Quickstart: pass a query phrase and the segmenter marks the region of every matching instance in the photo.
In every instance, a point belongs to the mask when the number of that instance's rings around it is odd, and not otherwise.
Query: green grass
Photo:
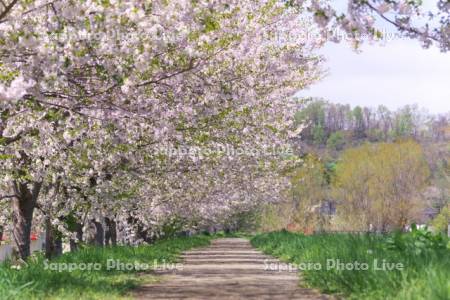
[[[399,233],[387,235],[374,235],[326,234],[307,236],[283,231],[256,235],[251,241],[254,246],[286,262],[290,262],[303,269],[301,273],[307,286],[318,288],[325,293],[335,293],[350,299],[408,299],[446,300],[450,299],[450,251],[448,238],[441,236],[434,236],[421,230],[416,230],[412,233],[404,234]],[[338,260],[344,263],[354,262],[367,263],[369,270],[347,270],[331,266],[327,268],[327,260]],[[388,262],[403,264],[403,270],[375,270],[374,265],[375,258],[379,263],[384,259]],[[321,269],[309,267],[305,263],[320,263]]]
[[[61,272],[44,268],[46,264],[42,255],[32,256],[20,270],[13,269],[8,261],[0,265],[0,299],[121,299],[126,298],[129,291],[141,284],[152,281],[157,281],[156,277],[151,275],[151,271],[134,270],[107,270],[107,259],[113,259],[125,263],[145,263],[152,267],[156,260],[160,265],[165,261],[170,267],[174,267],[180,253],[191,248],[208,245],[213,236],[200,236],[176,238],[159,241],[154,244],[135,247],[123,246],[100,248],[87,247],[73,253],[67,253],[60,257],[47,263],[47,267],[52,263],[101,263],[102,269],[87,271],[77,270],[70,272],[66,270]]]

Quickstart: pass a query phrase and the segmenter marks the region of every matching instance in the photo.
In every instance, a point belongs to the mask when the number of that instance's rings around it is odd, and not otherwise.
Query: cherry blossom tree
[[[2,190],[12,203],[12,225],[14,241],[18,253],[23,259],[29,255],[29,234],[36,207],[37,221],[73,239],[80,237],[78,227],[101,223],[104,218],[118,222],[138,241],[161,232],[161,226],[176,217],[184,220],[186,226],[222,219],[233,209],[249,207],[255,202],[272,200],[285,183],[277,172],[285,166],[281,152],[269,151],[268,146],[287,147],[288,130],[293,128],[290,116],[294,103],[290,96],[319,78],[321,58],[312,53],[321,44],[306,40],[299,24],[312,25],[307,17],[298,19],[299,10],[277,1],[260,2],[219,1],[213,5],[209,2],[157,1],[145,6],[139,1],[86,2],[82,3],[33,1],[25,3],[18,2],[2,20],[0,54],[2,58],[2,136]],[[222,151],[225,146],[231,149],[240,149],[242,153],[229,153]],[[184,156],[183,151],[193,149],[198,151]]]
[[[338,10],[332,1],[313,1],[296,1],[300,5],[305,5],[314,15],[316,21],[322,28],[321,32],[326,37],[330,37],[336,40],[336,35],[333,35],[333,30],[340,29],[347,33],[356,48],[366,38],[373,40],[382,40],[390,37],[386,37],[387,31],[380,28],[389,28],[389,26],[397,30],[402,35],[406,37],[419,40],[425,48],[434,45],[444,52],[450,51],[450,2],[447,0],[437,0],[433,8],[425,7],[423,1],[407,0],[348,0],[347,11],[345,12]]]
[[[33,223],[69,238],[75,246],[91,223],[98,231],[97,240],[103,240],[101,223],[108,224],[108,234],[115,232],[115,224],[119,225],[124,241],[136,243],[149,240],[163,233],[165,225],[181,220],[185,228],[196,228],[222,222],[238,211],[247,211],[259,203],[279,200],[288,184],[281,172],[299,161],[289,153],[289,136],[296,131],[292,117],[296,103],[292,96],[321,77],[321,57],[314,53],[326,40],[310,38],[310,29],[318,31],[326,37],[330,30],[339,26],[352,34],[356,42],[362,41],[356,32],[371,33],[372,38],[380,38],[372,18],[376,15],[395,25],[408,36],[422,39],[426,46],[434,42],[444,51],[448,50],[448,5],[446,1],[439,1],[440,12],[444,15],[438,28],[415,27],[411,17],[419,12],[419,5],[412,1],[350,1],[348,13],[340,16],[328,1],[234,1],[145,1],[91,0],[81,2],[36,0],[32,1],[0,0],[0,174],[2,215],[9,219],[17,254],[24,259],[30,254],[29,237]],[[389,11],[397,17],[389,20]]]

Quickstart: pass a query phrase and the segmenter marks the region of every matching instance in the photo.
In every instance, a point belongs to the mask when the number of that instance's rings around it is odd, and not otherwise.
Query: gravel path
[[[210,246],[184,253],[182,268],[171,272],[157,272],[165,277],[162,282],[143,286],[136,290],[133,296],[137,299],[193,299],[197,300],[228,299],[232,300],[239,299],[330,299],[330,297],[320,294],[314,290],[299,288],[299,278],[297,273],[285,271],[273,271],[267,270],[267,266],[272,263],[277,264],[279,261],[254,249],[247,240],[238,238],[227,238],[213,241]]]

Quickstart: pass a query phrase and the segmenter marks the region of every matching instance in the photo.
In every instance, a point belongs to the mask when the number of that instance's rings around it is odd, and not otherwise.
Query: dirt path
[[[299,288],[299,278],[297,273],[284,271],[273,271],[267,270],[267,266],[272,263],[278,264],[279,261],[254,249],[246,239],[228,238],[215,240],[208,247],[187,252],[183,255],[183,268],[171,273],[158,272],[165,276],[163,282],[144,286],[138,289],[134,295],[138,299],[193,299],[198,300],[225,299],[330,299],[310,289]]]

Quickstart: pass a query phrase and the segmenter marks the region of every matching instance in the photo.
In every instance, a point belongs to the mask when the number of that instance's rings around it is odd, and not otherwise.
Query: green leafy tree
[[[359,139],[365,137],[365,133],[366,127],[364,119],[363,110],[360,106],[356,106],[353,110],[352,114],[354,119],[354,134],[355,138]]]
[[[421,191],[426,185],[430,175],[430,171],[421,146],[413,141],[409,140],[396,143],[365,144],[359,147],[346,150],[342,155],[336,169],[336,174],[334,180],[334,194],[340,201],[339,216],[354,228],[364,230],[374,229],[381,230],[387,230],[395,228],[403,228],[414,220],[422,208]]]
[[[342,132],[338,131],[339,132],[332,133],[328,139],[327,142],[327,148],[331,150],[339,151],[343,149],[345,145],[346,142],[344,134]]]
[[[430,222],[430,224],[433,228],[435,231],[448,233],[448,227],[450,224],[450,205],[447,205],[447,206],[443,208],[439,214]]]
[[[326,199],[328,190],[327,187],[328,185],[326,175],[326,170],[321,160],[317,157],[313,155],[307,155],[304,160],[304,164],[294,172],[291,178],[293,190],[293,207],[294,215],[293,219],[300,229],[307,231],[315,229],[322,229],[326,221],[320,213],[321,206]]]
[[[314,144],[319,145],[323,145],[327,138],[326,124],[325,115],[325,111],[327,102],[320,100],[310,102],[305,108],[296,113],[295,119],[298,124],[306,124],[307,126],[302,133],[305,139],[308,140],[313,141]]]

